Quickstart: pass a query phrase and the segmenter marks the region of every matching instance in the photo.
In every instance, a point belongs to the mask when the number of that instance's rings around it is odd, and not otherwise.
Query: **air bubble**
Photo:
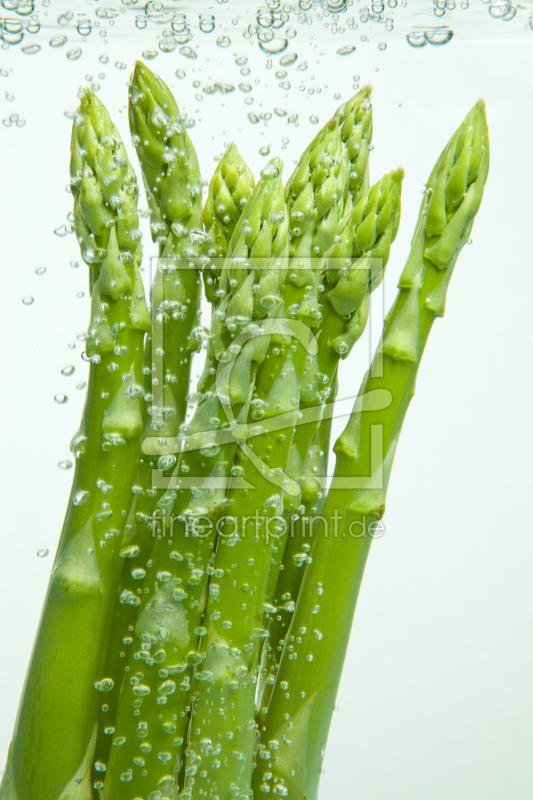
[[[90,497],[90,493],[86,491],[81,491],[74,497],[73,502],[74,505],[77,506],[83,505],[87,503]]]
[[[288,39],[284,38],[279,38],[275,37],[268,41],[259,41],[259,46],[262,51],[267,53],[271,55],[275,55],[279,54],[287,49],[289,43]]]
[[[279,62],[281,66],[290,66],[296,62],[299,56],[295,53],[289,53],[281,57],[280,62]]]
[[[56,36],[51,39],[50,38],[49,44],[51,47],[56,48],[62,47],[68,41],[67,36],[62,35],[60,36]]]
[[[347,45],[340,48],[336,51],[337,54],[341,56],[345,56],[349,55],[355,51],[356,47],[352,45]]]
[[[197,54],[195,50],[188,46],[182,46],[179,50],[180,54],[189,59],[197,59]]]

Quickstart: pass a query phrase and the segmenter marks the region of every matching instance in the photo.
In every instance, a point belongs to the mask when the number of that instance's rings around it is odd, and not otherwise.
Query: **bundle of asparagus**
[[[257,798],[270,794],[295,800],[317,799],[322,761],[362,575],[375,528],[382,516],[395,451],[432,321],[444,313],[447,285],[479,208],[488,170],[488,134],[482,100],[475,105],[440,155],[427,183],[410,253],[379,344],[344,431],[335,444],[336,467],[328,490],[325,482],[339,366],[365,330],[372,292],[381,282],[398,229],[403,170],[396,169],[371,186],[367,177],[372,124],[369,86],[341,107],[308,146],[284,188],[281,161],[274,157],[257,182],[233,143],[219,162],[203,205],[198,159],[175,100],[165,83],[139,62],[130,83],[129,121],[149,204],[152,237],[160,249],[148,313],[139,267],[141,255],[136,179],[118,133],[101,102],[90,92],[83,93],[72,136],[71,175],[77,238],[88,266],[92,305],[86,352],[92,364],[82,425],[71,446],[77,459],[74,483],[20,707],[0,794],[1,800],[149,800]],[[201,279],[212,310],[208,336],[203,335],[199,317]],[[191,381],[192,356],[205,342],[205,368],[196,388]]]

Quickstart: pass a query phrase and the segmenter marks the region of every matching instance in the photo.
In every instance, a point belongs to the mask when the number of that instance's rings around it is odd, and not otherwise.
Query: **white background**
[[[256,42],[242,39],[242,23],[232,28],[230,7],[226,24],[233,43],[226,51],[201,36],[198,60],[161,54],[153,65],[173,87],[181,107],[199,120],[191,132],[207,179],[225,142],[234,139],[256,175],[267,161],[257,151],[266,143],[286,161],[285,175],[317,129],[308,120],[315,113],[323,124],[341,101],[352,95],[353,74],[374,85],[374,150],[371,160],[371,181],[398,165],[405,167],[402,222],[385,281],[385,300],[389,306],[408,250],[424,182],[445,143],[479,95],[485,98],[491,138],[491,172],[470,245],[464,249],[451,283],[445,318],[434,325],[398,450],[389,490],[384,536],[373,545],[361,593],[328,747],[321,793],[323,800],[449,800],[529,800],[533,790],[533,542],[530,505],[532,439],[530,417],[533,273],[531,249],[533,164],[532,32],[501,34],[505,22],[491,20],[483,35],[472,40],[456,35],[446,47],[410,48],[402,38],[362,28],[336,41],[322,25],[300,26],[289,48],[310,64],[306,73],[287,67],[292,89],[285,94],[274,77],[279,55],[269,73]],[[0,52],[0,66],[10,70],[0,81],[0,118],[16,113],[27,121],[23,128],[0,126],[1,373],[0,416],[2,422],[0,588],[0,761],[4,760],[67,500],[72,472],[58,469],[80,418],[84,393],[74,387],[87,375],[76,334],[84,332],[88,316],[87,275],[73,236],[57,237],[52,230],[65,223],[72,199],[67,193],[70,123],[62,112],[76,108],[76,91],[87,73],[106,72],[100,92],[133,155],[127,132],[127,77],[145,42],[133,40],[88,41],[76,63],[46,45],[49,37],[65,31],[57,27],[42,35],[43,52],[30,57],[15,49]],[[224,98],[218,93],[195,102],[194,80],[250,81],[254,103],[249,108],[239,90]],[[370,354],[365,339],[342,373],[340,397],[356,392]],[[275,117],[267,127],[248,123],[247,111],[272,110],[275,105],[300,114],[298,129]],[[241,78],[232,53],[248,56],[251,75]],[[343,58],[334,52],[349,39],[357,43],[356,52]],[[255,7],[241,3],[241,17],[253,19]],[[70,378],[59,373],[69,363],[77,368]],[[53,402],[57,393],[69,395],[65,406]],[[188,72],[181,82],[173,76],[179,66]],[[111,62],[103,67],[97,57],[107,52]],[[113,67],[118,59],[128,64],[127,72]],[[42,547],[51,550],[47,559],[35,556]],[[155,253],[145,233],[146,257]],[[21,302],[26,295],[36,298],[30,307]],[[286,150],[280,150],[281,137],[290,137]],[[321,86],[320,96],[306,91]],[[376,45],[388,40],[385,52]]]

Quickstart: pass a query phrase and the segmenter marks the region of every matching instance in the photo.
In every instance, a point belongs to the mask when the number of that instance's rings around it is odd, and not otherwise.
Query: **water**
[[[509,508],[523,507],[529,452],[518,397],[530,376],[530,253],[533,104],[531,100],[533,1],[390,0],[366,3],[342,0],[286,2],[84,2],[0,0],[0,184],[3,290],[1,297],[3,390],[2,525],[0,600],[3,650],[0,755],[3,764],[53,558],[43,556],[55,551],[72,475],[68,446],[82,412],[84,391],[65,393],[73,371],[84,390],[89,368],[82,356],[90,304],[86,271],[73,236],[68,166],[70,136],[79,87],[90,86],[106,104],[136,164],[127,126],[127,81],[136,59],[142,59],[169,83],[183,112],[207,181],[230,140],[235,142],[257,177],[274,154],[283,158],[286,179],[303,148],[340,103],[368,82],[373,84],[374,131],[371,180],[399,165],[405,168],[402,221],[384,286],[382,303],[389,306],[411,237],[424,182],[442,146],[477,98],[485,98],[491,138],[491,170],[482,209],[452,282],[446,319],[436,326],[397,457],[382,541],[375,545],[367,571],[326,758],[321,797],[350,800],[353,796],[402,799],[527,800],[531,785],[531,647],[524,633],[533,623],[531,584],[532,543],[523,521],[513,521]],[[352,395],[382,327],[377,318],[343,374],[339,397]],[[143,278],[150,285],[154,253],[146,214],[140,219],[145,251]],[[333,423],[338,434],[345,420]]]

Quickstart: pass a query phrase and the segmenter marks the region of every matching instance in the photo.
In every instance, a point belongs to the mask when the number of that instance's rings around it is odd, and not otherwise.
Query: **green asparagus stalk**
[[[303,501],[300,515],[292,513],[290,531],[287,537],[282,563],[276,558],[273,562],[269,579],[269,601],[276,611],[272,616],[270,628],[271,639],[266,644],[271,651],[269,682],[279,659],[279,642],[287,628],[298,592],[302,574],[302,546],[312,533],[306,526],[309,510],[315,516],[319,515],[314,496],[316,490],[311,471],[319,469],[316,460],[324,460],[318,442],[311,448],[311,442],[318,434],[322,414],[334,408],[337,368],[341,359],[346,357],[365,328],[369,311],[370,295],[382,279],[389,257],[391,244],[397,233],[400,215],[400,196],[403,170],[397,169],[384,177],[366,193],[357,205],[341,222],[336,237],[336,242],[319,264],[320,282],[326,288],[322,294],[322,325],[319,350],[316,361],[310,361],[304,374],[305,394],[300,403],[302,418],[295,432],[294,443],[308,463],[307,486],[303,485]],[[261,704],[268,704],[268,690]],[[325,463],[320,466],[324,474]]]
[[[320,258],[333,246],[335,258],[354,258],[353,229],[374,213],[373,205],[378,202],[381,208],[388,197],[390,181],[394,186],[398,176],[388,177],[386,186],[380,183],[374,187],[372,198],[365,195],[368,184],[368,149],[372,134],[370,87],[364,87],[354,98],[338,109],[335,116],[322,130],[304,153],[286,188],[286,197],[291,217],[292,244],[291,249],[292,260],[285,300],[286,313],[320,330],[320,350],[329,349],[324,347],[325,330],[333,347],[339,344],[330,333],[331,323],[327,316],[329,303],[325,310],[321,295],[323,271]],[[318,399],[327,395],[332,376],[330,363],[321,364],[317,358],[308,358],[302,373],[302,407],[316,406]],[[300,453],[306,453],[318,421],[299,426],[295,437]],[[365,310],[367,303],[351,316],[352,344],[366,325]],[[374,244],[375,231],[363,228],[361,240],[355,243],[360,256]],[[344,167],[330,170],[331,159],[340,159]],[[359,211],[352,213],[354,199]],[[344,344],[339,347],[347,353],[349,348]],[[339,335],[345,331],[337,325]]]
[[[165,790],[173,796],[181,763],[182,746],[186,737],[194,667],[201,663],[203,655],[198,644],[202,634],[202,624],[212,552],[216,535],[216,523],[226,500],[225,486],[237,444],[224,400],[227,394],[237,423],[243,408],[245,423],[257,364],[265,357],[269,338],[256,336],[243,346],[235,361],[227,389],[223,390],[215,375],[182,439],[182,448],[173,484],[160,503],[161,518],[167,521],[167,527],[157,539],[148,564],[146,584],[156,587],[150,593],[138,619],[134,634],[136,645],[129,662],[129,672],[122,687],[115,733],[116,741],[125,738],[124,744],[112,749],[105,785],[105,797],[124,798]],[[254,302],[253,280],[261,287],[261,275],[279,267],[279,261],[286,257],[288,228],[284,203],[279,164],[275,161],[267,167],[243,211],[244,224],[238,228],[226,260],[222,282],[229,292],[214,313],[208,355],[217,364],[222,364],[235,335],[235,326],[243,328]],[[147,733],[146,742],[130,733],[132,725]],[[220,447],[217,443],[217,435],[224,432],[228,435]],[[240,268],[247,258],[255,271]],[[143,657],[141,679],[138,663],[141,652]],[[217,480],[216,489],[209,488],[213,480]],[[166,538],[173,533],[179,539]]]
[[[399,283],[399,293],[385,323],[383,335],[372,365],[364,380],[348,425],[336,444],[337,464],[323,512],[325,519],[340,522],[340,529],[314,540],[311,563],[307,566],[262,735],[253,787],[256,793],[270,792],[292,799],[316,800],[322,761],[358,593],[373,533],[384,512],[386,491],[398,438],[415,386],[416,375],[433,321],[444,314],[447,287],[458,256],[469,235],[483,195],[489,164],[488,137],[483,101],[479,101],[454,135],[435,166],[427,184],[411,251]]]
[[[198,263],[205,237],[197,228],[201,223],[201,192],[198,162],[194,148],[183,126],[184,120],[168,87],[144,65],[137,63],[130,84],[129,120],[132,137],[140,163],[150,210],[152,239],[158,243],[161,257],[156,265],[151,295],[152,307],[152,328],[145,344],[143,423],[143,452],[151,441],[162,441],[159,455],[142,454],[136,483],[135,530],[129,541],[134,560],[128,562],[117,597],[106,670],[115,683],[108,696],[104,711],[100,713],[95,758],[97,772],[105,768],[111,746],[113,723],[131,635],[139,610],[142,568],[138,565],[140,551],[146,552],[153,526],[153,513],[161,494],[152,485],[152,477],[156,469],[171,471],[176,459],[168,455],[164,442],[176,438],[186,413],[192,355],[200,343],[195,333],[198,328]],[[94,776],[96,784],[102,783],[102,773]]]
[[[253,537],[240,545],[240,567],[243,585],[250,585],[251,602],[239,614],[234,588],[241,582],[234,568],[235,555],[225,547],[225,539],[221,540],[214,566],[226,573],[220,582],[220,590],[212,601],[208,601],[207,618],[207,660],[221,661],[218,642],[228,639],[223,628],[230,616],[237,634],[229,638],[237,644],[232,650],[249,653],[236,668],[244,670],[235,701],[229,699],[224,683],[226,672],[214,667],[212,680],[201,687],[192,727],[196,731],[207,725],[214,750],[232,731],[232,723],[206,712],[215,694],[221,707],[241,705],[234,715],[234,727],[239,730],[240,745],[230,750],[239,754],[238,760],[227,753],[228,746],[222,745],[221,770],[200,770],[201,786],[226,793],[233,784],[243,789],[250,780],[252,759],[254,695],[261,641],[253,631],[264,630],[260,623],[268,598],[268,583],[273,561],[278,569],[285,543],[269,536],[268,521],[282,501],[258,469],[248,456],[237,461],[246,478],[255,488],[249,499],[234,498],[240,509],[263,515],[263,522],[257,522]],[[336,120],[333,120],[301,160],[286,189],[286,196],[291,222],[291,258],[283,291],[285,312],[297,324],[318,327],[321,319],[318,304],[319,280],[317,270],[312,269],[311,256],[323,254],[331,244],[345,208],[348,185],[347,164],[343,140]],[[270,417],[272,405],[271,392],[278,396],[283,384],[291,386],[291,393],[284,393],[281,405],[289,419],[289,404],[300,399],[300,376],[309,369],[308,341],[296,339],[288,352],[276,341],[256,380],[257,402],[264,405],[263,415]],[[290,452],[294,423],[278,432],[278,440],[268,431],[255,440],[253,454],[263,463],[267,463],[270,476],[277,471],[284,476]],[[196,738],[191,745],[188,775],[194,775],[212,751]],[[221,616],[222,622],[210,621],[213,613]],[[232,541],[232,533],[228,528],[227,535]],[[250,561],[258,566],[250,569]],[[246,531],[239,534],[246,539]]]
[[[218,282],[234,229],[246,203],[252,193],[255,183],[253,174],[241,156],[236,146],[232,142],[219,162],[211,180],[203,213],[204,228],[209,232],[212,242],[212,247],[209,252],[212,260],[210,266],[203,270],[206,298],[213,304],[218,304],[219,297],[217,296]]]
[[[171,475],[175,460],[167,444],[175,439],[186,416],[193,352],[198,349],[201,340],[197,337],[199,301],[199,269],[206,237],[200,230],[202,210],[199,165],[193,145],[183,126],[184,119],[171,92],[164,82],[138,61],[131,79],[129,111],[130,127],[141,167],[150,209],[152,238],[160,245],[160,257],[152,285],[151,298],[153,311],[151,337],[147,340],[145,373],[149,378],[149,391],[145,397],[145,427],[143,433],[143,454],[139,467],[137,515],[141,536],[145,541],[152,527],[154,510],[162,494],[152,487],[152,477],[156,468]]]
[[[161,257],[152,287],[152,304],[155,310],[152,337],[152,370],[156,372],[157,382],[152,381],[153,404],[152,412],[158,419],[151,422],[154,431],[162,417],[156,412],[162,400],[165,383],[171,389],[180,422],[184,421],[189,390],[191,354],[200,344],[193,335],[195,318],[198,310],[198,270],[186,268],[188,260],[198,260],[207,237],[199,230],[202,223],[202,207],[199,165],[193,145],[183,125],[184,119],[170,90],[162,80],[138,61],[131,79],[129,110],[130,129],[140,163],[150,210],[152,238],[159,244]]]
[[[324,166],[323,146],[332,130],[338,129],[343,145],[344,158],[349,172],[342,196],[338,190],[332,196],[337,198],[336,209],[344,215],[334,230],[335,237],[322,240],[323,245],[332,247],[335,258],[348,260],[354,257],[353,229],[374,212],[366,192],[368,188],[368,157],[372,134],[371,86],[366,86],[347,103],[340,106],[332,120],[327,123],[304,152],[299,164],[287,186],[287,203],[295,202],[294,226],[303,216],[297,207],[301,202],[298,189],[305,195],[306,176],[305,165],[314,157]],[[345,358],[365,328],[369,308],[368,295],[350,316],[349,322],[334,313],[329,302],[324,304],[323,291],[323,261],[309,259],[309,279],[313,289],[306,285],[303,307],[307,311],[311,306],[319,309],[315,319],[319,324],[319,349],[316,357],[307,357],[301,376],[301,406],[303,417],[295,431],[294,444],[297,451],[305,457],[320,420],[321,406],[327,397],[332,404],[335,398],[332,388],[339,358]],[[285,560],[287,571],[292,573],[294,583],[299,572],[295,572],[293,557],[300,551],[302,528],[296,512],[291,518],[291,533]],[[278,562],[270,573],[268,598],[273,603],[278,572],[282,565]],[[382,207],[389,188],[380,182],[372,191]],[[301,288],[299,297],[291,297],[285,308],[300,311],[300,304],[291,300],[301,300]],[[278,633],[280,619],[272,619],[273,635]],[[319,256],[325,252],[316,246],[312,248],[312,256]],[[301,257],[306,253],[299,252],[298,266],[308,266]],[[387,241],[382,239],[382,249],[388,258]],[[351,213],[354,202],[360,209],[355,214]],[[294,501],[289,510],[298,511],[298,505]],[[370,246],[370,241],[361,240],[360,244]],[[399,173],[392,179],[393,187],[398,178]],[[360,257],[365,253],[358,244]],[[312,214],[316,219],[318,210],[313,209]],[[288,591],[282,591],[280,596],[286,595]],[[324,339],[327,330],[329,339]],[[298,274],[305,276],[305,271]]]
[[[92,307],[86,349],[92,363],[81,429],[73,441],[76,469],[70,499],[16,723],[14,737],[0,795],[2,799],[33,800],[38,797],[84,800],[92,797],[90,774],[95,741],[97,705],[104,702],[109,683],[103,670],[110,616],[123,561],[121,557],[140,445],[142,422],[140,403],[143,338],[150,322],[139,272],[141,254],[138,229],[136,180],[119,134],[100,101],[88,91],[83,94],[73,128],[71,174],[77,232],[84,259],[89,263]]]
[[[354,209],[343,218],[337,230],[336,242],[317,266],[318,284],[325,288],[321,295],[321,317],[320,344],[316,360],[308,362],[303,377],[304,389],[301,406],[303,417],[296,435],[296,442],[301,453],[306,453],[320,418],[321,406],[330,395],[340,360],[346,358],[365,329],[369,311],[370,295],[382,280],[390,253],[390,247],[396,236],[399,225],[401,184],[404,174],[401,168],[386,175],[364,195]]]

